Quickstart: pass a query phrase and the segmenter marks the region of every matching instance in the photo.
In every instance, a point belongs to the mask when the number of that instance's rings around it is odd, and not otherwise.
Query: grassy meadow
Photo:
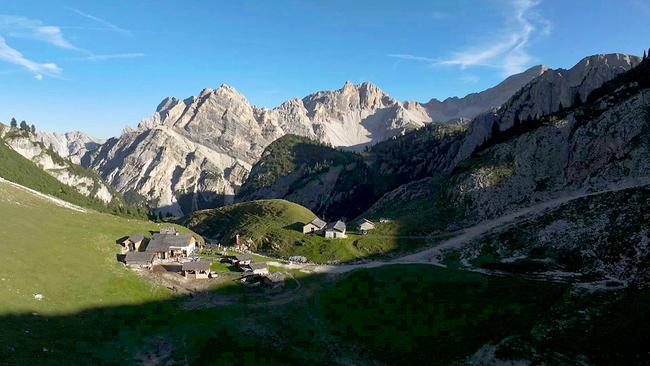
[[[40,314],[55,314],[68,313],[92,307],[139,303],[166,298],[170,295],[167,289],[154,286],[117,262],[116,255],[120,250],[115,240],[133,233],[148,234],[148,230],[155,230],[159,227],[153,223],[94,212],[84,213],[61,207],[47,200],[5,183],[0,183],[0,249],[4,255],[0,270],[0,314],[27,312],[36,312]],[[34,294],[42,294],[44,298],[39,301],[34,298]]]

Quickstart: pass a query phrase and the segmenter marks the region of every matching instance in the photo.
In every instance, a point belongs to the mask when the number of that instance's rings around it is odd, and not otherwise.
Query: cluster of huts
[[[192,234],[182,234],[177,232],[172,226],[168,228],[162,228],[158,233],[154,233],[152,238],[148,240],[141,234],[134,234],[122,240],[121,243],[125,256],[124,260],[127,265],[137,267],[150,267],[155,259],[164,260],[179,258],[185,258],[191,255],[199,249],[199,238]]]
[[[324,236],[325,238],[338,239],[347,237],[346,232],[346,224],[341,220],[336,220],[338,221],[328,223],[317,217],[303,226],[303,234],[319,234]],[[358,233],[365,234],[370,230],[375,229],[375,224],[371,221],[364,218],[358,221],[356,226]]]

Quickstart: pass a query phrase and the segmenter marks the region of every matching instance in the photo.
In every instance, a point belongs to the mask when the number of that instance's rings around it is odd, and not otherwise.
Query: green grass
[[[316,216],[309,210],[297,204],[282,200],[260,200],[236,204],[215,209],[199,211],[178,221],[201,235],[212,238],[219,238],[223,244],[235,244],[235,235],[239,232],[241,242],[247,243],[249,239],[253,242],[252,250],[277,257],[303,256],[314,262],[323,263],[333,261],[352,261],[358,259],[379,256],[390,253],[413,249],[426,243],[426,239],[410,238],[400,238],[393,226],[380,224],[378,229],[366,235],[358,235],[350,232],[347,238],[339,239],[327,239],[319,235],[304,235],[301,227]]]
[[[486,343],[497,342],[507,336],[518,336],[539,350],[559,350],[570,356],[584,352],[588,358],[608,364],[607,354],[616,355],[621,362],[648,359],[641,351],[648,337],[632,325],[647,323],[648,296],[640,295],[628,300],[609,299],[606,306],[597,298],[587,300],[575,299],[565,285],[523,281],[515,278],[495,277],[422,265],[398,265],[353,272],[338,278],[291,271],[301,284],[289,279],[287,288],[276,297],[224,281],[212,292],[216,299],[231,299],[232,303],[208,308],[188,308],[186,302],[196,298],[175,297],[115,262],[116,238],[158,227],[154,224],[97,213],[81,213],[62,208],[6,184],[0,184],[0,211],[3,263],[1,268],[0,309],[0,359],[9,364],[132,364],[139,360],[156,357],[159,363],[218,364],[382,364],[429,363],[433,360],[440,364],[461,361]],[[579,337],[585,330],[598,333],[598,349]],[[602,306],[590,314],[592,320],[580,319],[584,307]],[[550,327],[553,318],[561,318],[570,328]],[[33,298],[35,292],[46,296],[41,302]],[[614,343],[604,342],[611,335],[616,335]],[[608,323],[613,315],[616,324]]]
[[[4,183],[0,183],[0,249],[4,255],[0,272],[0,313],[33,312],[44,314],[54,314],[73,312],[91,307],[138,303],[166,298],[170,295],[166,289],[155,286],[135,274],[118,263],[115,256],[120,250],[115,240],[133,233],[145,233],[157,229],[157,224],[93,212],[83,213],[60,207],[46,200]],[[44,294],[44,298],[41,302],[33,299],[36,293]]]

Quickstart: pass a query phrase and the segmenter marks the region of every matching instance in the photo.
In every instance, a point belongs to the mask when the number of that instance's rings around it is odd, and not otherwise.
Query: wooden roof
[[[210,269],[211,262],[210,261],[198,260],[200,261],[196,261],[186,262],[182,264],[182,270],[185,271],[206,271]]]

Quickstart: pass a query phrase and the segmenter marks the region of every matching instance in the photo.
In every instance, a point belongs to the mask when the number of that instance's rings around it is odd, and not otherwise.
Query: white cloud
[[[461,70],[474,66],[490,67],[500,69],[505,77],[522,71],[535,60],[528,52],[529,43],[537,34],[548,35],[552,29],[552,23],[541,16],[535,9],[542,0],[508,0],[505,11],[508,15],[503,31],[496,35],[492,41],[476,46],[469,47],[464,50],[452,53],[450,57],[438,59],[424,56],[408,54],[389,54],[388,57],[426,63],[432,66],[445,65],[459,66]]]
[[[110,30],[118,33],[127,34],[131,34],[131,31],[122,28],[106,20],[84,12],[78,9],[72,8],[67,8],[71,11],[74,12],[83,17],[98,23],[104,27],[104,29]]]
[[[389,54],[388,57],[404,60],[415,61],[427,62],[432,63],[437,62],[433,59],[428,57],[419,56],[408,54]]]
[[[94,55],[90,55],[83,58],[83,60],[94,61],[99,61],[115,59],[129,59],[143,57],[146,55],[143,53],[122,53],[120,54],[112,54]]]
[[[512,14],[507,20],[504,31],[491,41],[479,46],[474,46],[462,51],[455,53],[450,57],[435,63],[441,65],[456,65],[464,69],[471,66],[487,66],[501,69],[504,75],[509,75],[523,71],[533,60],[527,49],[533,36],[537,33],[548,35],[553,25],[535,11],[541,0],[510,0],[508,4],[507,13]]]
[[[60,27],[47,25],[43,24],[41,21],[18,16],[6,15],[0,14],[0,31],[4,34],[9,36],[34,39],[46,42],[60,48],[71,49],[76,49],[63,35]]]
[[[0,60],[15,64],[23,67],[33,73],[37,79],[41,80],[44,75],[57,76],[62,73],[62,69],[53,63],[39,63],[26,58],[23,54],[8,45],[3,37],[0,37]]]

